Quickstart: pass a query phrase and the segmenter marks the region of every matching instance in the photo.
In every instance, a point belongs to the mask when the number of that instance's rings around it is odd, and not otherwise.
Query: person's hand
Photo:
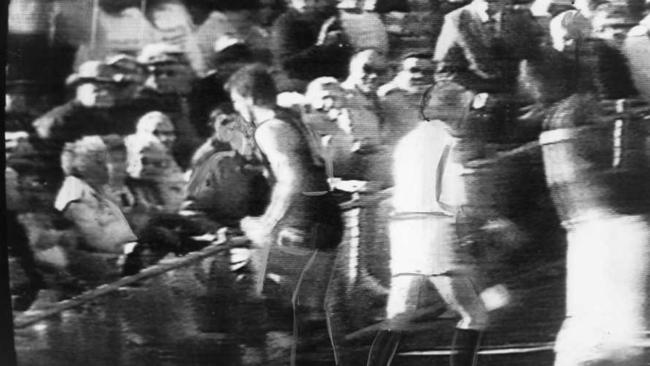
[[[542,121],[546,115],[547,111],[548,110],[539,104],[532,104],[519,109],[520,114],[517,118],[518,122],[525,123],[536,123]]]
[[[323,45],[327,46],[340,45],[343,43],[343,39],[344,35],[342,31],[338,30],[334,31],[331,31],[326,34],[322,44]]]
[[[337,19],[334,15],[324,22],[320,29],[316,44],[318,46],[329,44],[325,42],[331,42],[334,35],[328,35],[331,33],[336,33],[340,34],[342,32],[329,29],[336,23]]]
[[[254,217],[248,216],[243,218],[240,222],[240,227],[244,233],[255,245],[260,246],[269,241],[271,234],[271,229],[258,217]]]

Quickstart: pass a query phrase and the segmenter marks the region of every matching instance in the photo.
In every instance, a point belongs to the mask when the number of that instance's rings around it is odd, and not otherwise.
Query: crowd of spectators
[[[395,144],[421,121],[429,117],[446,120],[445,107],[466,103],[475,114],[494,101],[481,99],[481,95],[509,95],[498,118],[503,125],[482,134],[491,142],[527,142],[537,139],[551,106],[572,90],[588,90],[596,100],[648,97],[649,16],[631,12],[631,4],[605,1],[565,2],[553,0],[543,8],[548,25],[532,16],[529,4],[512,4],[496,18],[481,5],[491,1],[474,0],[471,7],[462,2],[443,1],[431,7],[440,17],[449,12],[434,43],[395,54],[382,14],[408,11],[408,4],[402,1],[292,0],[286,7],[278,2],[265,3],[254,22],[249,9],[216,10],[208,0],[185,7],[193,21],[219,29],[229,13],[248,14],[238,27],[217,37],[205,29],[196,39],[209,39],[209,48],[203,43],[153,42],[133,52],[112,54],[106,49],[79,49],[75,71],[64,81],[70,98],[58,106],[47,104],[53,97],[41,95],[37,82],[13,74],[16,64],[7,65],[5,121],[7,202],[12,253],[30,285],[15,284],[17,305],[40,288],[79,287],[92,280],[88,270],[133,274],[146,264],[137,255],[148,249],[156,259],[170,251],[181,253],[202,245],[193,238],[224,225],[237,226],[241,217],[261,215],[269,200],[269,172],[253,139],[254,128],[237,114],[224,87],[229,77],[244,64],[263,63],[275,78],[278,104],[295,112],[307,128],[315,150],[325,161],[327,178],[371,182],[380,188],[392,187],[391,164]],[[477,10],[481,22],[498,27],[505,36],[496,43],[486,43],[466,13]],[[106,14],[115,14],[140,7],[138,1],[100,1]],[[457,137],[476,132],[476,126],[451,126]],[[470,101],[463,90],[449,88],[449,81],[474,92]],[[160,2],[160,6],[183,6],[183,2]],[[84,253],[105,253],[110,258],[89,256]]]

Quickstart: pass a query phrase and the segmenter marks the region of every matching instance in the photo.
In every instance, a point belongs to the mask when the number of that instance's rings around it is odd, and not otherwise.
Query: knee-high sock
[[[399,346],[401,336],[401,332],[387,330],[383,330],[378,332],[372,344],[368,357],[367,366],[389,366]]]
[[[452,347],[452,353],[450,357],[450,366],[475,366],[477,357],[478,350],[481,339],[481,332],[476,330],[462,329],[457,328],[455,332]]]

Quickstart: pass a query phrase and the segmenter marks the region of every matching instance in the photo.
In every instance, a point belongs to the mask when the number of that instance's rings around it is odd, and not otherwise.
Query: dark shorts
[[[329,193],[321,196],[309,196],[303,195],[293,202],[284,218],[279,222],[274,233],[275,241],[278,245],[285,247],[293,247],[305,249],[320,249],[325,250],[337,248],[342,238],[343,232],[343,223],[339,206],[335,199]]]

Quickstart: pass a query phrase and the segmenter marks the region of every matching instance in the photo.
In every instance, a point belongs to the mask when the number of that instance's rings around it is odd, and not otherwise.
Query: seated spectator
[[[333,5],[330,0],[296,0],[291,2],[291,7],[275,21],[272,31],[272,49],[275,65],[283,72],[276,78],[279,92],[288,91],[297,91],[302,92],[309,81],[321,76],[332,76],[338,78],[344,77],[350,54],[348,49],[340,31],[327,33],[328,24],[324,24],[325,19],[333,13]]]
[[[156,139],[170,151],[171,151],[176,140],[175,129],[169,117],[163,113],[156,111],[152,111],[142,116],[139,120],[136,126],[136,131],[135,135],[127,136],[126,139],[137,138],[137,136],[151,136]]]
[[[127,54],[117,54],[108,56],[105,60],[105,62],[116,74],[118,79],[123,81],[125,81],[117,86],[115,93],[115,104],[119,106],[127,105],[125,106],[133,107],[131,102],[135,97],[138,90],[145,80],[146,72],[145,68],[139,63],[135,57]]]
[[[126,183],[127,174],[126,170],[127,162],[127,158],[126,149],[124,141],[124,137],[117,135],[106,135],[101,137],[107,148],[107,163],[109,171],[109,181],[104,190],[111,200],[117,204],[130,222],[132,221],[131,213],[135,204],[135,199],[132,193]]]
[[[168,117],[161,112],[150,112],[142,117],[138,123],[138,133],[125,137],[125,144],[127,152],[127,170],[128,176],[127,183],[135,197],[135,205],[147,210],[170,212],[177,212],[184,196],[185,182],[182,171],[171,154],[170,147],[173,147],[174,138],[174,129]]]
[[[107,151],[106,146],[98,136],[87,136],[75,142],[66,144],[61,157],[61,165],[66,177],[54,203],[55,208],[63,213],[64,217],[71,221],[74,225],[87,248],[97,251],[111,253],[123,253],[127,247],[137,239],[125,217],[116,204],[105,195],[104,188],[108,181]]]
[[[5,116],[4,123],[5,131],[12,132],[23,131],[31,134],[33,132],[32,121],[48,110],[48,98],[43,91],[47,86],[34,80],[26,79],[25,76],[19,74],[19,70],[13,65],[7,65],[5,69]]]
[[[226,151],[235,149],[231,145],[231,140],[234,136],[231,132],[238,124],[233,122],[237,117],[231,104],[227,103],[223,103],[213,110],[210,116],[210,128],[212,132],[210,137],[197,149],[192,158],[192,167],[193,169],[207,158],[213,154],[220,151]]]
[[[239,220],[248,215],[261,215],[268,202],[270,190],[268,183],[262,172],[261,164],[251,161],[251,157],[243,154],[250,153],[250,146],[240,148],[236,150],[214,152],[203,159],[194,169],[188,185],[187,199],[183,207],[183,213],[188,214],[188,211],[193,211],[190,216],[200,215],[219,223],[231,226],[236,226]]]
[[[59,167],[58,162],[63,145],[67,142],[71,142],[88,135],[125,134],[133,131],[133,121],[117,118],[113,114],[117,96],[117,90],[130,82],[108,65],[99,61],[88,61],[80,66],[78,71],[70,76],[67,81],[68,86],[75,89],[75,94],[73,99],[63,105],[56,107],[34,121],[32,125],[35,131],[35,138],[31,141],[38,153],[40,158],[51,167]],[[46,176],[55,185],[59,184],[62,177],[61,172],[57,172]]]
[[[432,85],[434,69],[431,53],[409,53],[404,56],[400,65],[400,70],[393,80],[379,88],[377,93],[382,107],[384,122],[382,129],[382,141],[392,146],[402,137],[416,126],[422,119],[420,115],[420,108],[424,92]]]
[[[41,273],[37,270],[33,251],[29,244],[29,239],[26,231],[19,221],[18,216],[19,211],[24,209],[25,203],[21,199],[21,195],[19,191],[18,174],[12,168],[5,168],[5,185],[6,209],[5,213],[7,233],[6,234],[9,264],[9,282],[12,298],[12,309],[20,311],[24,310],[31,304],[40,288],[44,287],[44,280]]]
[[[80,66],[78,72],[70,76],[66,82],[68,86],[75,88],[75,98],[61,106],[55,108],[33,122],[33,126],[38,137],[61,145],[66,142],[70,142],[86,135],[118,133],[123,133],[132,131],[133,126],[127,126],[121,121],[114,120],[110,115],[110,108],[115,106],[117,86],[130,82],[125,79],[107,64],[100,61],[88,61]]]
[[[148,111],[159,110],[169,116],[173,123],[177,134],[177,142],[172,153],[182,168],[187,168],[193,151],[201,144],[196,131],[203,121],[192,120],[193,110],[197,106],[191,93],[196,76],[181,48],[177,46],[163,43],[146,45],[138,57],[138,61],[145,66],[147,70],[146,79],[142,88],[138,94],[135,102],[149,105]],[[202,95],[201,98],[209,98],[209,95]]]

